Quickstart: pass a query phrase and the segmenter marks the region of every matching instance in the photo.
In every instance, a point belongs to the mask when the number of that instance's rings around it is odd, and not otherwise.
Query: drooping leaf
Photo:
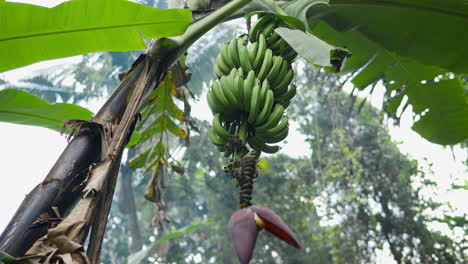
[[[165,148],[161,141],[157,141],[159,142],[153,146],[149,148],[143,153],[137,156],[129,161],[129,165],[134,169],[143,168],[148,162],[156,159],[160,160],[162,156],[164,153]]]
[[[338,0],[323,1],[309,0],[294,0],[282,7],[289,14],[307,23],[309,32],[330,45],[347,48],[352,53],[352,57],[348,58],[342,72],[357,72],[351,81],[358,89],[363,89],[381,79],[386,80],[388,97],[392,91],[417,90],[419,94],[413,94],[413,103],[422,92],[422,83],[431,82],[436,77],[447,72],[464,73],[468,72],[468,62],[467,58],[468,35],[463,32],[468,26],[468,5],[462,1],[442,1],[434,0],[422,1],[400,0],[358,0],[354,1]],[[455,144],[467,138],[463,127],[455,121],[464,121],[465,106],[461,106],[467,99],[463,93],[455,92],[457,98],[450,96],[460,108],[453,112],[449,112],[449,108],[432,107],[441,111],[440,116],[450,116],[449,121],[437,123],[443,119],[436,116],[434,111],[425,114],[413,128],[428,140],[442,144]],[[386,110],[395,114],[405,94],[401,94],[393,99]],[[411,103],[417,114],[431,107],[431,102],[423,107]],[[456,131],[455,135],[440,133],[445,130]],[[448,94],[454,91],[453,87],[446,87]],[[461,89],[461,85],[450,83],[459,87],[455,90]]]
[[[468,137],[468,103],[464,96],[465,91],[462,86],[460,80],[457,78],[450,80],[444,80],[437,82],[430,82],[421,86],[406,90],[405,93],[408,97],[408,102],[414,107],[418,108],[418,113],[422,109],[427,112],[421,114],[420,120],[416,121],[412,128],[422,136],[431,142],[445,145],[454,144],[462,141]]]
[[[166,126],[166,123],[167,115],[163,113],[154,121],[149,124],[146,129],[141,132],[142,137],[140,141],[140,143],[142,143],[146,141],[152,137],[156,134],[161,134]]]
[[[159,85],[148,97],[143,104],[142,111],[142,117],[144,121],[138,125],[137,130],[141,132],[141,137],[138,143],[146,143],[150,141],[155,142],[141,154],[132,159],[129,164],[133,169],[144,168],[146,173],[151,173],[151,178],[148,183],[145,193],[146,199],[157,204],[161,204],[162,198],[162,193],[166,183],[166,175],[165,169],[171,165],[168,161],[170,148],[167,145],[168,135],[172,134],[182,139],[186,139],[187,135],[183,129],[175,122],[185,120],[184,112],[175,104],[174,99],[177,95],[177,88],[172,79],[172,74],[168,73],[165,78]]]
[[[343,33],[352,30],[360,32],[362,36],[376,43],[385,49],[404,57],[410,58],[422,64],[433,65],[457,73],[468,73],[468,48],[468,35],[465,30],[468,26],[468,6],[465,1],[457,0],[440,1],[436,0],[419,1],[407,0],[358,0],[354,1],[340,0],[330,0],[328,5],[312,5],[307,11],[308,18],[314,17],[325,21],[336,30]]]
[[[334,71],[338,71],[341,67],[341,65],[344,60],[344,58],[339,59],[337,56],[336,59],[337,66],[332,61],[331,56],[336,49],[336,48],[319,39],[311,34],[300,30],[294,30],[286,28],[276,28],[275,31],[302,57],[311,63],[317,65],[336,68]],[[347,57],[346,55],[343,57]]]
[[[6,89],[1,91],[0,92],[0,121],[13,123],[17,124],[38,126],[52,129],[56,131],[60,131],[64,122],[71,119],[89,120],[92,116],[92,112],[80,106],[66,103],[59,103],[51,104],[40,98],[21,90],[11,89]]]
[[[132,134],[129,141],[126,146],[126,148],[130,148],[138,144],[140,140],[142,137],[140,133],[137,133],[139,132],[135,130]]]
[[[7,2],[0,0],[0,16],[2,21],[0,29],[0,72],[40,61],[99,51],[126,51],[146,48],[140,33],[147,38],[155,38],[179,35],[183,33],[191,20],[191,10],[161,10],[125,0],[74,0],[63,3],[53,8],[48,8],[26,4]]]
[[[446,92],[448,96],[430,100],[417,97],[429,94],[435,91],[425,93],[424,88],[431,88],[423,83],[430,83],[437,77],[448,72],[434,65],[425,65],[408,58],[399,55],[386,49],[365,37],[362,33],[356,30],[345,32],[337,31],[327,24],[320,20],[311,18],[309,22],[310,28],[315,36],[333,45],[347,47],[353,54],[346,62],[343,71],[357,71],[351,81],[358,89],[363,89],[381,79],[386,81],[387,96],[390,96],[392,91],[397,91],[398,95],[392,99],[386,110],[393,113],[397,111],[403,98],[407,94],[413,98],[409,103],[413,106],[413,110],[418,114],[428,109],[433,108],[431,114],[427,113],[419,120],[419,124],[415,125],[413,129],[432,142],[440,144],[455,144],[462,141],[466,138],[466,131],[457,121],[465,120],[464,112],[466,108],[466,94],[459,92],[463,85],[459,82],[450,83],[450,87],[442,87],[446,82],[438,83],[438,88],[442,93]],[[450,105],[452,99],[459,108],[441,107],[435,105],[439,99]],[[443,116],[450,116],[444,121],[434,113],[435,108]],[[424,100],[428,104],[417,104],[418,100]],[[447,134],[442,131],[453,131]],[[409,91],[418,91],[413,94]]]
[[[167,121],[166,126],[167,130],[173,134],[174,135],[182,139],[183,139],[187,138],[187,134],[185,132],[181,127],[177,126],[171,118],[167,117]]]

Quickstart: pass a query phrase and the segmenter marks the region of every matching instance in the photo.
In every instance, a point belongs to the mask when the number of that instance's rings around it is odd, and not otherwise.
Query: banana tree
[[[352,83],[361,90],[383,79],[387,89],[388,111],[394,114],[398,107],[412,105],[419,119],[413,128],[429,140],[441,144],[454,144],[468,138],[468,106],[461,81],[452,73],[461,74],[468,72],[468,63],[462,59],[468,39],[462,31],[467,25],[468,8],[458,1],[414,3],[410,1],[352,1],[298,0],[287,2],[235,0],[223,5],[222,1],[209,6],[197,4],[196,20],[188,25],[191,19],[189,12],[150,9],[127,1],[98,1],[73,0],[48,10],[38,7],[13,3],[0,2],[1,11],[8,21],[16,21],[0,31],[0,54],[4,59],[0,71],[42,60],[102,50],[128,50],[145,48],[140,33],[149,38],[157,38],[122,77],[122,81],[97,114],[90,121],[90,113],[69,105],[50,105],[38,101],[28,109],[14,104],[3,104],[18,96],[28,96],[9,90],[1,91],[0,121],[40,125],[61,131],[61,122],[66,121],[63,127],[72,139],[44,181],[28,195],[0,238],[0,250],[33,263],[47,263],[56,258],[66,262],[72,259],[79,263],[97,263],[117,177],[121,154],[137,122],[138,111],[143,102],[163,80],[169,68],[199,38],[216,25],[234,17],[244,16],[256,11],[273,13],[284,26],[273,30],[277,36],[283,38],[294,51],[311,63],[333,70],[341,69],[345,73],[354,73]],[[272,222],[282,225],[269,211],[250,205],[248,199],[240,213],[253,231]],[[431,33],[440,34],[445,41],[432,41],[427,39],[428,32],[421,32],[420,28],[430,28],[419,23],[431,14]],[[247,262],[253,247],[238,250],[243,263]],[[70,108],[73,114],[53,116],[54,109]],[[298,246],[290,231],[285,239]],[[82,246],[90,233],[90,238],[86,254]],[[35,17],[36,21],[20,20],[22,16]],[[236,248],[240,246],[235,232],[233,236]],[[41,116],[30,114],[38,109],[43,111]],[[396,15],[400,18],[399,23],[390,23]],[[353,54],[343,65],[348,50]],[[405,47],[408,42],[414,43],[410,50]],[[244,180],[242,174],[237,176],[240,183]],[[71,19],[64,14],[78,14]],[[343,47],[337,50],[329,44]],[[231,230],[237,229],[233,223]],[[447,47],[448,42],[455,44]]]

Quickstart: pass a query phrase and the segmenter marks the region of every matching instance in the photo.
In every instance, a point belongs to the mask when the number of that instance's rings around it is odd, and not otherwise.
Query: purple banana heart
[[[231,217],[229,223],[229,228],[236,253],[241,264],[248,264],[251,258],[255,245],[258,232],[261,230],[256,224],[253,210],[249,207],[242,209],[235,212]]]
[[[236,211],[231,217],[229,223],[229,228],[236,253],[241,264],[248,264],[252,256],[256,241],[257,236],[260,230],[264,228],[266,230],[286,242],[297,248],[301,248],[294,234],[279,216],[274,213],[270,208],[259,205],[253,205]]]

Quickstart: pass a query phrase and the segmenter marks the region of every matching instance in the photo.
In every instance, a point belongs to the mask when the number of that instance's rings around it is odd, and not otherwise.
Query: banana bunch
[[[244,74],[239,74],[248,79],[248,74],[253,70],[255,78],[261,82],[267,80],[274,95],[275,102],[280,103],[287,107],[290,101],[296,94],[295,86],[288,88],[295,75],[291,67],[291,63],[280,56],[273,55],[273,51],[268,48],[264,35],[260,33],[259,41],[247,47],[247,36],[237,39],[232,40],[228,43],[222,45],[214,67],[215,74],[220,79],[231,73],[232,69],[242,69]]]
[[[251,149],[261,152],[274,153],[279,150],[279,146],[268,145],[282,141],[289,134],[288,119],[283,113],[296,93],[296,86],[290,84],[294,77],[294,73],[291,67],[291,60],[285,59],[281,55],[287,43],[274,32],[274,28],[282,23],[275,16],[267,15],[259,19],[250,32],[250,46],[247,35],[230,41],[222,46],[214,68],[218,80],[213,82],[210,90],[207,95],[207,101],[214,115],[213,125],[208,134],[210,140],[227,156],[232,154],[239,155],[244,155],[249,152],[245,145],[249,145]],[[269,43],[279,47],[275,51],[277,55],[269,48]],[[291,55],[290,51],[284,54]],[[257,41],[253,41],[254,37]]]
[[[252,27],[249,33],[249,38],[252,43],[259,42],[262,35],[266,39],[268,48],[271,49],[274,55],[277,55],[282,57],[288,61],[291,62],[296,58],[297,54],[291,46],[274,31],[275,28],[282,27],[290,28],[284,21],[280,19],[274,15],[268,14],[262,16]]]

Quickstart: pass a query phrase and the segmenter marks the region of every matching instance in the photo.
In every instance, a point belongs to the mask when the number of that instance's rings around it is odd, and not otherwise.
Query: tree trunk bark
[[[89,130],[83,131],[70,142],[49,173],[43,182],[36,186],[25,198],[3,233],[0,237],[0,251],[3,251],[15,257],[22,256],[31,246],[36,240],[46,234],[49,227],[58,220],[59,216],[51,209],[56,206],[61,217],[66,215],[71,207],[74,205],[81,194],[80,190],[75,189],[86,177],[90,166],[99,160],[101,153],[101,149],[100,134]]]

